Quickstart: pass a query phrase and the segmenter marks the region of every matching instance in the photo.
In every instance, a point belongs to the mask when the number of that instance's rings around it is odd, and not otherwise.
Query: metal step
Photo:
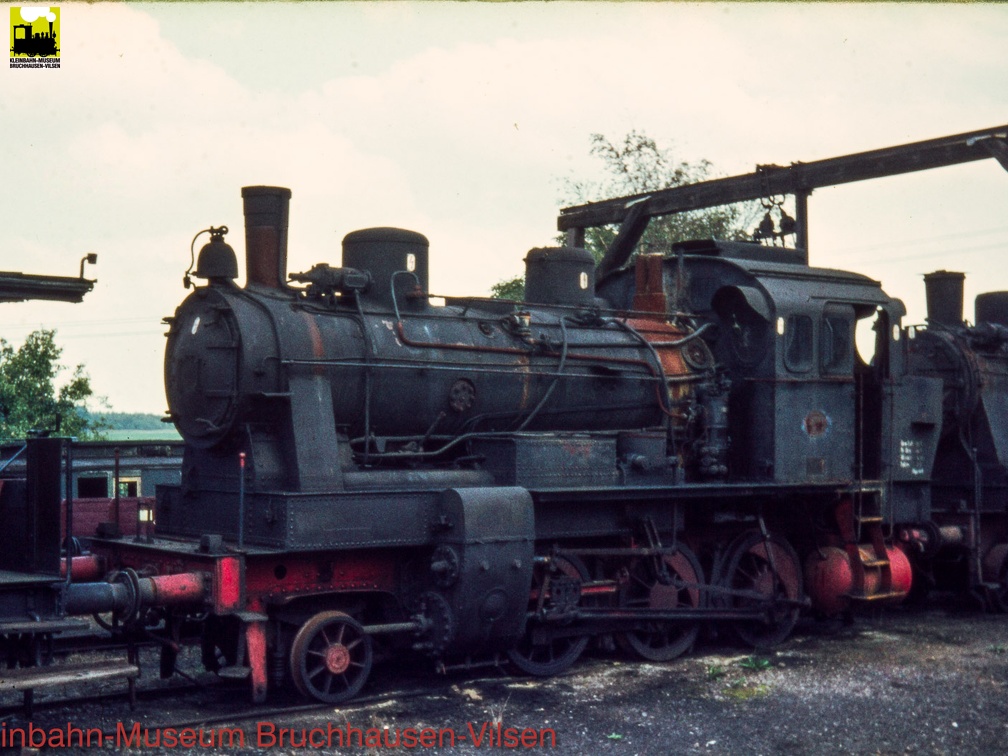
[[[862,560],[862,566],[868,568],[874,568],[881,567],[890,566],[891,562],[887,559],[876,559],[872,560]]]
[[[224,667],[218,670],[217,675],[223,679],[236,680],[243,680],[248,679],[251,674],[251,668],[247,666],[234,665]]]
[[[853,601],[870,602],[876,602],[890,600],[902,599],[907,596],[904,592],[893,592],[881,593],[868,595],[860,594],[846,594],[846,597]]]

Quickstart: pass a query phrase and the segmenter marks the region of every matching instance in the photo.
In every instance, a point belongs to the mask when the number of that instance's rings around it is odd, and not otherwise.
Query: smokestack
[[[287,267],[287,238],[289,207],[291,189],[281,187],[252,186],[242,188],[245,223],[246,249],[246,287],[253,285],[281,290],[286,287]]]
[[[960,326],[963,322],[964,274],[960,272],[952,272],[941,270],[924,275],[926,291],[927,319],[929,323],[947,326]]]

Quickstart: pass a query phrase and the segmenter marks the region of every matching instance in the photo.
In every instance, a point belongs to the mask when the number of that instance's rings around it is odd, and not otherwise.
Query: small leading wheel
[[[589,640],[587,635],[570,632],[569,624],[562,621],[545,623],[532,615],[527,622],[525,634],[508,654],[509,659],[518,669],[526,674],[545,677],[558,674],[571,666],[585,650]],[[554,556],[547,565],[537,564],[534,568],[529,610],[534,615],[540,607],[546,611],[563,612],[575,609],[580,590],[580,584],[588,579],[587,568],[574,556]],[[540,628],[556,631],[541,639],[535,639],[534,633]]]
[[[360,691],[369,676],[373,658],[371,639],[358,621],[343,612],[327,611],[313,616],[298,631],[291,646],[290,663],[293,682],[300,693],[325,703],[337,703],[350,699]]]
[[[768,542],[758,530],[744,532],[734,540],[725,553],[720,580],[721,586],[740,593],[727,596],[726,601],[734,608],[767,608],[769,621],[739,621],[734,628],[740,639],[755,648],[770,647],[780,643],[789,636],[798,620],[799,608],[795,602],[800,600],[802,592],[802,573],[797,554],[787,541],[779,535],[770,534]]]
[[[620,606],[632,609],[659,611],[672,611],[678,608],[699,608],[701,601],[702,568],[692,551],[681,545],[676,552],[663,557],[665,575],[656,575],[654,562],[649,559],[636,559],[629,567],[629,579],[620,596]],[[658,662],[669,661],[689,651],[698,636],[699,624],[694,622],[667,622],[655,621],[646,623],[636,629],[617,636],[618,643],[644,659]]]

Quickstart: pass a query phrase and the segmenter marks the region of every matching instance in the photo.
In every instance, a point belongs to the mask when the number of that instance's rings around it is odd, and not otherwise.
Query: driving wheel
[[[343,612],[327,611],[313,616],[298,631],[291,646],[290,665],[294,686],[304,695],[326,703],[337,703],[350,699],[360,691],[369,676],[373,658],[371,639],[357,620]]]
[[[509,660],[522,672],[536,676],[551,676],[566,670],[577,660],[587,646],[589,637],[583,634],[571,633],[569,622],[562,621],[546,622],[537,617],[540,608],[547,612],[565,612],[576,608],[581,583],[587,580],[588,572],[583,563],[574,556],[558,556],[551,558],[547,565],[537,563],[533,572],[533,583],[530,595],[529,610],[532,616],[528,619],[525,633],[516,646],[508,652]],[[545,637],[538,637],[537,632],[541,628]]]
[[[650,559],[637,559],[629,566],[627,583],[620,596],[621,607],[649,611],[673,612],[677,608],[699,608],[701,601],[702,568],[692,551],[681,545],[674,554],[667,554],[662,557],[663,575],[656,574],[654,561]],[[642,658],[651,661],[669,661],[689,651],[698,636],[699,626],[696,622],[679,622],[647,621],[634,630],[619,635],[617,639],[620,644]]]
[[[730,606],[741,609],[756,608],[766,610],[765,620],[756,619],[739,621],[734,628],[742,642],[757,648],[771,647],[778,644],[788,637],[798,620],[799,610],[798,602],[802,594],[802,571],[797,555],[785,538],[771,533],[767,539],[757,530],[744,532],[734,540],[725,553],[720,585],[736,593],[728,593],[726,600]]]

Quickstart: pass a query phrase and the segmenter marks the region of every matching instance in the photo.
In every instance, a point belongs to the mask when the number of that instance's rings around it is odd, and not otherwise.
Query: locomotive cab
[[[840,483],[882,479],[899,465],[899,443],[893,439],[904,432],[884,409],[887,402],[898,401],[888,384],[903,375],[899,326],[905,311],[902,302],[886,295],[875,280],[853,273],[808,267],[801,251],[760,247],[754,244],[708,240],[675,244],[676,256],[664,259],[665,284],[680,308],[689,309],[714,326],[703,335],[732,384],[729,408],[730,468],[733,479],[791,484]],[[627,270],[607,276],[598,289],[617,308],[632,301],[632,280]],[[855,337],[859,322],[874,317],[874,356],[861,358]],[[926,480],[926,471],[915,475]]]

